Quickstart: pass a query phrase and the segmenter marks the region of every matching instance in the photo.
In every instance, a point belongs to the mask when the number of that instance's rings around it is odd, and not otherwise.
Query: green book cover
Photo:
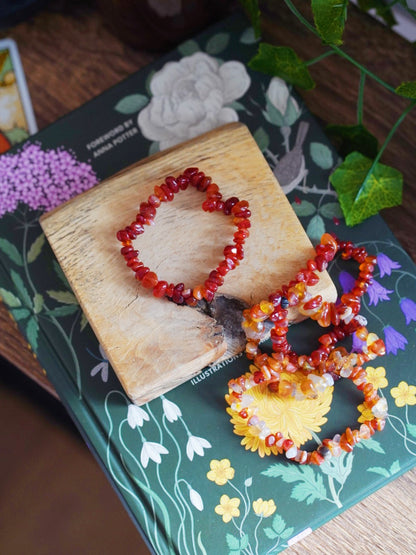
[[[256,42],[247,21],[235,15],[178,48],[0,157],[0,294],[80,430],[137,525],[156,553],[250,553],[269,554],[278,552],[415,465],[416,448],[416,381],[414,377],[416,302],[414,265],[378,215],[352,229],[346,226],[328,176],[340,159],[298,95],[284,81],[249,71],[246,64],[256,50]],[[123,391],[49,247],[38,223],[41,214],[150,154],[183,141],[230,121],[240,121],[247,125],[282,186],[313,244],[325,230],[364,246],[379,259],[374,281],[363,301],[362,313],[368,320],[368,328],[384,339],[388,355],[367,365],[370,378],[390,406],[385,430],[358,444],[353,452],[325,462],[320,467],[295,465],[280,457],[261,457],[249,449],[256,446],[256,438],[249,436],[246,450],[233,430],[224,400],[228,380],[245,372],[249,364],[244,355],[206,368],[195,378],[141,407],[133,406]],[[331,437],[360,420],[362,396],[345,381],[339,380],[325,402],[313,404],[301,415],[288,412],[303,439]],[[300,351],[312,351],[320,330],[309,319],[290,330],[290,338]],[[337,260],[328,269],[340,292],[349,289],[355,269]],[[289,154],[297,164],[285,164]]]

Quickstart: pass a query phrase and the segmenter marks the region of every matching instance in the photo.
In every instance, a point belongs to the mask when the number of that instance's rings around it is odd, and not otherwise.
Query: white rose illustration
[[[250,85],[250,78],[243,64],[237,61],[226,62],[221,65],[217,60],[202,52],[198,52],[190,56],[182,58],[179,62],[169,62],[152,77],[150,88],[153,96],[150,103],[139,113],[138,124],[143,135],[148,139],[159,142],[161,150],[197,136],[223,124],[239,120],[237,112],[227,105],[245,94]]]

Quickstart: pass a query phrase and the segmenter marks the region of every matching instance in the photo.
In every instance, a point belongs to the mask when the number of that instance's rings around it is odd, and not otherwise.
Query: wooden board
[[[282,284],[290,281],[313,253],[312,245],[249,131],[244,125],[235,122],[146,159],[41,217],[41,225],[69,282],[127,394],[137,405],[146,402],[192,377],[208,364],[242,349],[240,324],[241,310],[235,311],[234,299],[250,305],[264,298]],[[125,264],[119,252],[120,245],[115,236],[116,232],[134,220],[139,206],[168,175],[178,175],[188,166],[197,166],[217,182],[224,197],[236,196],[249,201],[252,213],[250,234],[245,247],[245,258],[239,267],[227,275],[224,284],[217,294],[214,315],[221,313],[226,324],[233,320],[237,322],[226,335],[223,328],[214,318],[198,309],[177,305],[165,299],[157,299],[134,279],[134,274]],[[161,279],[190,286],[203,282],[207,273],[222,259],[224,246],[231,242],[235,229],[229,218],[220,213],[205,213],[200,207],[206,196],[191,188],[178,193],[172,202],[161,204],[153,226],[148,228],[135,242],[141,258]],[[331,301],[335,299],[337,291],[325,271],[319,284],[312,289]],[[291,313],[292,322],[299,319],[299,314]]]

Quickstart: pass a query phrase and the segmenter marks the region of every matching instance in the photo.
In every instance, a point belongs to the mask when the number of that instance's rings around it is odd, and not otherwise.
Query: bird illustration
[[[302,181],[305,188],[306,177],[308,173],[305,163],[305,159],[303,153],[303,144],[306,138],[307,133],[309,129],[309,123],[305,121],[301,121],[298,128],[295,143],[292,149],[287,152],[278,160],[277,157],[273,157],[273,161],[275,165],[272,169],[274,174],[286,195],[297,187]]]

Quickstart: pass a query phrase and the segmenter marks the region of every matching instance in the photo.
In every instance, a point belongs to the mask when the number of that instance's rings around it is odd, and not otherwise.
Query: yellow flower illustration
[[[401,407],[408,405],[416,405],[416,386],[412,385],[408,385],[405,381],[401,381],[397,387],[393,387],[390,392],[395,401],[396,406]]]
[[[227,523],[234,517],[238,517],[240,514],[239,505],[241,500],[237,498],[231,498],[227,495],[222,495],[220,499],[220,504],[215,507],[215,512],[220,515],[221,515],[224,522]]]
[[[235,470],[231,466],[229,459],[216,460],[214,458],[210,463],[211,470],[207,473],[207,478],[212,481],[221,486],[225,484],[234,477]]]
[[[389,384],[385,376],[386,372],[384,367],[380,366],[376,368],[368,366],[370,367],[366,367],[366,370],[368,382],[372,384],[375,389],[385,388]]]
[[[361,404],[357,406],[357,408],[361,414],[357,419],[359,423],[363,423],[374,419],[374,416],[372,412],[368,407],[363,404]]]
[[[314,399],[297,400],[292,397],[287,398],[279,397],[278,393],[271,392],[265,384],[259,384],[250,390],[249,395],[254,398],[250,408],[256,408],[259,419],[265,422],[271,433],[281,432],[284,436],[292,439],[298,447],[313,437],[311,432],[319,432],[328,419],[324,415],[330,410],[333,393],[333,387],[328,387]],[[234,433],[243,437],[241,444],[245,446],[246,450],[257,451],[261,457],[279,453],[274,445],[270,447],[265,444],[265,440],[259,437],[260,429],[256,426],[249,426],[246,419],[240,416],[237,411],[229,407],[227,411],[231,417],[231,422],[234,426]],[[282,373],[281,378],[291,381],[298,382],[302,379],[297,373],[293,374]]]
[[[271,516],[276,510],[276,506],[273,499],[267,501],[260,498],[253,502],[253,509],[256,514],[257,515],[265,518]]]

